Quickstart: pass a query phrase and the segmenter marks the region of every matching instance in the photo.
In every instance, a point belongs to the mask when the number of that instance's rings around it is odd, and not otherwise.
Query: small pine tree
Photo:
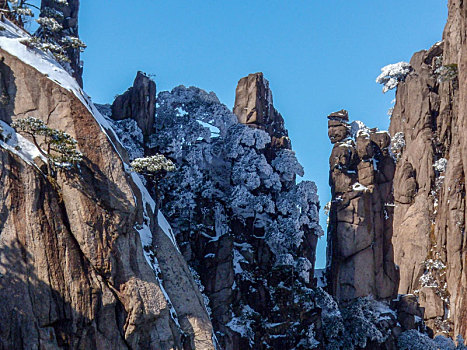
[[[40,16],[36,21],[39,25],[35,40],[36,42],[36,46],[45,50],[49,50],[62,65],[66,68],[68,68],[66,64],[71,62],[69,53],[75,50],[83,52],[86,46],[79,38],[71,33],[69,29],[64,28],[62,24],[65,17],[63,13],[64,8],[70,5],[67,0],[52,0],[50,6],[42,6]]]
[[[31,7],[37,7],[24,0],[0,0],[0,9],[6,13],[6,17],[15,23],[22,28],[24,27],[24,24],[28,22],[34,15]]]
[[[33,142],[38,149],[40,153],[48,159],[47,165],[48,167],[48,175],[54,177],[56,173],[56,169],[67,168],[81,161],[83,156],[82,153],[77,150],[77,141],[68,134],[62,131],[48,127],[42,120],[32,117],[19,119],[11,124],[12,127],[25,134],[30,136]]]
[[[160,200],[159,192],[158,183],[167,173],[176,170],[175,166],[172,161],[161,154],[156,154],[156,155],[147,157],[137,158],[131,162],[131,169],[136,172],[145,176],[149,177],[154,183],[156,199],[156,216],[160,205]]]

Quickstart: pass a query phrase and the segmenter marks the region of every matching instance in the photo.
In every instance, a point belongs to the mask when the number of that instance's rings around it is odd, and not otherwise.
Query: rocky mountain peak
[[[320,204],[315,183],[296,179],[305,172],[291,146],[283,116],[275,109],[269,83],[260,72],[239,79],[233,112],[212,93],[195,87],[179,86],[156,95],[156,82],[139,71],[131,87],[110,105],[100,106],[101,114],[81,88],[79,54],[70,50],[71,67],[59,64],[48,52],[30,46],[30,37],[5,18],[0,33],[0,313],[3,317],[0,323],[0,349],[139,349],[186,350],[291,349],[444,350],[465,349],[461,337],[456,347],[451,339],[434,335],[467,336],[467,239],[465,234],[466,202],[467,127],[464,118],[467,109],[466,42],[467,12],[463,1],[449,0],[449,19],[442,42],[415,54],[410,63],[400,62],[383,71],[385,90],[398,87],[389,132],[367,127],[361,121],[351,121],[345,109],[327,115],[331,152],[328,164],[332,199],[329,204],[328,263],[325,273],[315,274],[316,243],[323,232],[319,223]],[[14,125],[29,116],[50,130],[66,131],[82,155],[76,165],[52,163],[34,137]],[[42,0],[41,13],[60,12],[63,34],[77,36],[79,0]],[[156,178],[134,173],[130,161],[148,154],[171,160],[176,168]],[[48,170],[50,164],[61,167],[55,174]]]
[[[156,84],[151,78],[139,70],[132,86],[126,92],[121,95],[117,96],[111,107],[111,113],[110,117],[115,120],[131,119],[135,120],[142,132],[146,142],[149,136],[154,132],[154,128],[156,108]]]
[[[286,129],[284,124],[284,120],[281,114],[274,108],[273,101],[272,92],[269,87],[269,82],[264,78],[263,73],[254,73],[240,79],[236,89],[236,96],[233,111],[240,123],[265,130],[271,136],[271,147],[275,149],[291,149],[291,143]]]

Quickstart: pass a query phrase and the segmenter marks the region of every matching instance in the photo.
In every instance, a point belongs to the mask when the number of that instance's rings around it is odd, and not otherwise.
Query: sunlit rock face
[[[282,115],[274,108],[273,101],[272,92],[269,87],[269,82],[264,78],[263,73],[253,73],[239,80],[236,90],[236,96],[233,111],[240,123],[265,130],[271,136],[271,149],[280,149],[282,148],[291,149],[291,144],[285,124]]]
[[[394,180],[394,197],[395,201],[394,232],[395,261],[400,267],[401,274],[400,293],[415,293],[426,311],[425,316],[427,324],[437,333],[467,336],[467,272],[465,268],[467,252],[465,229],[465,168],[467,163],[466,94],[466,77],[467,47],[463,36],[467,28],[465,2],[453,0],[448,2],[449,14],[442,41],[431,48],[414,54],[410,62],[413,70],[397,87],[396,102],[392,115],[390,129],[391,135],[403,136],[404,142],[399,151]]]
[[[75,80],[56,63],[39,51],[29,50],[14,39],[1,36],[2,44],[0,69],[3,95],[0,117],[3,125],[0,145],[0,313],[4,316],[0,325],[0,347],[7,349],[51,349],[74,348],[99,349],[156,349],[193,348],[214,349],[211,324],[200,293],[183,258],[153,215],[147,191],[128,171],[124,151],[109,126],[80,89]],[[79,166],[60,170],[53,179],[46,175],[44,159],[30,152],[35,147],[29,135],[14,147],[7,145],[20,137],[7,124],[30,115],[39,118],[49,126],[69,133],[77,142],[77,147],[84,154]],[[9,35],[14,36],[16,31],[9,32],[11,25],[4,22]],[[162,262],[157,270],[156,261]]]
[[[394,204],[392,194],[392,184],[395,166],[395,162],[389,151],[390,137],[388,133],[367,128],[359,121],[349,124],[348,112],[343,110],[328,115],[328,135],[334,146],[330,158],[330,180],[332,199],[330,204],[328,233],[329,291],[339,301],[344,302],[371,295],[378,299],[389,300],[397,295],[399,276],[393,257],[393,247],[391,242]]]

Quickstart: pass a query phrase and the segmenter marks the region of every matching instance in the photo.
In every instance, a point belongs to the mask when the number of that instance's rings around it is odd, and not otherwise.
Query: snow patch
[[[6,149],[22,158],[25,162],[36,167],[37,167],[34,162],[34,158],[39,158],[45,163],[47,163],[47,159],[39,150],[34,144],[18,133],[10,126],[5,122],[0,120],[0,146],[5,149]]]
[[[361,135],[368,135],[369,138],[370,129],[361,121],[357,121],[359,120],[351,122],[350,125],[350,133],[352,137],[352,138],[356,139],[355,138]]]
[[[365,186],[357,182],[352,185],[352,189],[355,191],[361,191],[365,192],[369,190],[368,187]]]
[[[376,78],[376,82],[383,85],[383,93],[384,93],[397,87],[398,83],[405,80],[406,76],[413,70],[409,63],[405,62],[398,62],[400,63],[391,64],[381,68],[381,74]]]
[[[445,172],[446,170],[447,164],[448,162],[446,158],[439,158],[433,165],[434,169],[439,172]]]

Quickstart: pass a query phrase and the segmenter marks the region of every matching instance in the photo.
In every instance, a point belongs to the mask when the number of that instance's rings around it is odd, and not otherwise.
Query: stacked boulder
[[[390,137],[388,133],[366,128],[360,121],[349,124],[348,111],[342,110],[328,115],[328,135],[334,145],[330,159],[330,182],[332,193],[332,200],[330,208],[330,221],[328,231],[329,288],[331,293],[339,301],[349,301],[359,297],[372,295],[376,298],[385,300],[394,298],[397,294],[399,279],[399,273],[393,258],[392,234],[393,208],[392,181],[394,176],[395,162],[389,153]]]

